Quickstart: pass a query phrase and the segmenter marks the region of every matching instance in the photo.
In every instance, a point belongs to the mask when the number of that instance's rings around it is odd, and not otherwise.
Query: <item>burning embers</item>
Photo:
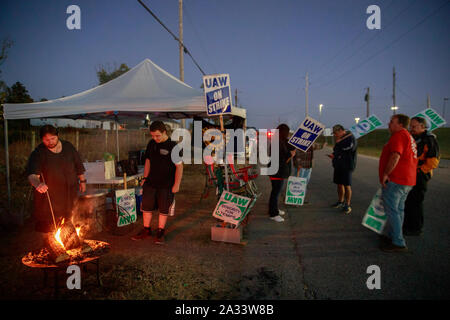
[[[66,221],[63,219],[55,232],[48,233],[46,244],[46,247],[35,253],[30,252],[28,255],[23,258],[23,263],[27,265],[38,264],[69,263],[80,261],[83,261],[84,259],[101,255],[105,253],[109,250],[109,244],[101,241],[91,240],[82,240],[80,233],[81,228],[73,225],[71,221]]]

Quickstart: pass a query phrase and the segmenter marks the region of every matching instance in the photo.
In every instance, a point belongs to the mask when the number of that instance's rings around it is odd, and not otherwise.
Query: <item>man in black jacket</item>
[[[351,206],[350,206],[352,194],[351,184],[352,180],[352,173],[356,166],[357,152],[357,143],[352,133],[346,131],[342,125],[338,124],[333,127],[333,132],[336,142],[332,154],[328,155],[332,160],[332,162],[334,169],[333,182],[337,184],[338,202],[337,202],[331,206],[335,208],[342,208],[342,211],[347,214],[351,212]]]
[[[403,230],[403,234],[411,236],[417,236],[421,234],[424,222],[424,210],[423,203],[426,191],[427,191],[427,182],[431,179],[434,169],[438,166],[440,157],[439,152],[439,147],[435,136],[426,130],[426,119],[419,117],[412,117],[410,124],[410,132],[416,141],[417,149],[418,163],[416,180],[416,184],[409,193],[405,203]]]

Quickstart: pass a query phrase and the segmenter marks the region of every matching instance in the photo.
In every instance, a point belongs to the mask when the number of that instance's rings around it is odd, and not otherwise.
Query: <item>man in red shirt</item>
[[[415,140],[407,130],[410,120],[408,116],[402,114],[392,115],[389,125],[389,129],[391,136],[388,142],[383,148],[379,163],[379,180],[382,186],[382,197],[387,218],[387,221],[384,233],[390,239],[382,245],[381,250],[388,252],[400,252],[407,251],[406,244],[402,232],[402,227],[404,216],[404,211],[405,201],[409,192],[416,183],[417,151]]]

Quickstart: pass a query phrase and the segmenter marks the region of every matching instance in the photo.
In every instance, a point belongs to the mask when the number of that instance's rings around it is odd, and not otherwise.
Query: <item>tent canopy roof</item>
[[[57,99],[41,102],[22,104],[4,104],[4,115],[5,119],[62,118],[105,120],[113,118],[118,119],[126,117],[144,118],[146,114],[162,117],[178,119],[196,116],[206,117],[206,107],[203,93],[182,82],[158,66],[149,59],[146,59],[132,69],[118,77],[104,84],[74,95]],[[246,119],[246,110],[241,108],[233,108],[232,114]]]

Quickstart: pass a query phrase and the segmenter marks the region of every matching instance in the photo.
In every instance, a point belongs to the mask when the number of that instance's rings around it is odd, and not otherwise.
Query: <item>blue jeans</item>
[[[407,246],[403,237],[402,228],[404,217],[404,211],[405,203],[407,196],[409,192],[413,187],[411,186],[400,185],[390,181],[386,184],[386,188],[382,188],[382,197],[387,218],[384,234],[385,232],[391,239],[393,244],[400,246]]]
[[[304,178],[307,180],[307,184],[309,183],[311,175],[312,169],[313,168],[300,168],[300,170],[299,177]],[[296,174],[297,176],[297,171]]]

